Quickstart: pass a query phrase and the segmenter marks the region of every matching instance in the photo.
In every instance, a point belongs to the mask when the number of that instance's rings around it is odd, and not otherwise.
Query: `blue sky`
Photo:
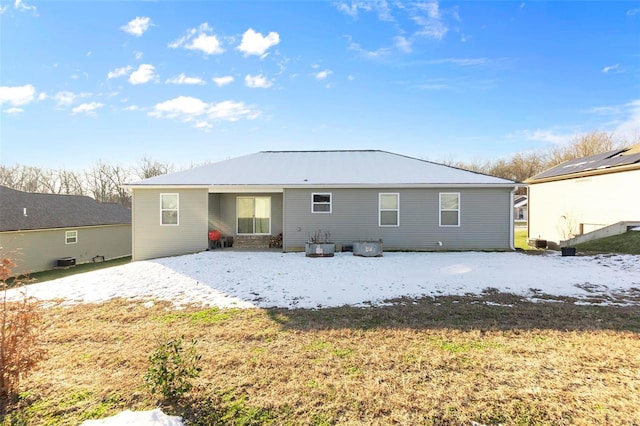
[[[380,149],[432,160],[488,160],[565,143],[581,133],[602,129],[631,140],[640,134],[640,2],[399,1],[133,1],[1,1],[0,6],[0,162],[5,165],[22,164],[51,168],[87,169],[100,160],[127,166],[145,157],[182,166],[267,150],[346,149]]]

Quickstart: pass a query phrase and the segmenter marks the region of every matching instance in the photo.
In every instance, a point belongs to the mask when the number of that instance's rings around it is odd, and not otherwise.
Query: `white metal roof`
[[[158,176],[128,184],[133,187],[178,186],[217,186],[236,185],[294,187],[299,186],[350,186],[433,185],[512,186],[517,185],[513,181],[388,152],[376,150],[361,150],[359,151],[265,151],[218,162],[175,173]]]

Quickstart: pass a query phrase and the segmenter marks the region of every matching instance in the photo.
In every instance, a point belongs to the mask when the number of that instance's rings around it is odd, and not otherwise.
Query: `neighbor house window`
[[[160,199],[161,221],[161,225],[179,225],[179,195],[175,193],[172,194],[160,194]]]
[[[440,226],[460,226],[460,193],[440,193],[440,201],[439,205],[440,215]]]
[[[399,226],[399,193],[379,193],[379,226]]]
[[[332,193],[312,193],[312,213],[332,213]]]
[[[76,244],[77,242],[77,231],[66,231],[65,234],[65,243],[68,244]]]

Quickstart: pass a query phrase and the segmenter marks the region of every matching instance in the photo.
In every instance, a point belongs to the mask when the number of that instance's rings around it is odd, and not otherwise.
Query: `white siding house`
[[[547,240],[552,247],[575,236],[583,234],[623,221],[640,221],[640,144],[633,147],[577,159],[566,162],[544,172],[526,181],[529,185],[529,237]]]

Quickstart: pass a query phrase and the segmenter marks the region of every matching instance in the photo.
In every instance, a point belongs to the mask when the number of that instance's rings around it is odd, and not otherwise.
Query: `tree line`
[[[129,168],[118,165],[112,165],[100,160],[91,168],[81,171],[58,169],[50,169],[18,164],[13,166],[0,165],[0,185],[27,192],[89,196],[100,202],[107,202],[118,203],[128,207],[131,207],[131,196],[129,191],[121,186],[127,183],[173,172],[175,168],[172,164],[160,162],[145,157],[134,166]]]
[[[611,151],[615,149],[629,146],[640,142],[640,138],[630,142],[625,139],[616,137],[613,133],[601,132],[592,132],[588,134],[576,136],[567,145],[559,145],[546,150],[541,150],[516,153],[508,158],[491,161],[478,162],[449,161],[445,164],[473,171],[487,174],[519,182],[523,182],[527,179],[564,162],[573,159]]]
[[[0,164],[0,185],[27,192],[78,195],[88,195],[101,202],[114,202],[130,207],[131,203],[131,193],[121,186],[126,183],[176,171],[175,167],[170,163],[156,161],[145,157],[132,167],[128,168],[99,161],[92,167],[83,171],[76,171],[61,169],[49,169],[23,165],[5,166]],[[630,142],[624,139],[617,138],[611,133],[594,131],[588,134],[576,136],[569,144],[556,146],[550,149],[517,153],[507,158],[481,162],[468,162],[448,160],[441,162],[447,165],[521,182],[543,171],[568,160],[610,151],[620,147],[629,146],[640,142],[640,136]]]

